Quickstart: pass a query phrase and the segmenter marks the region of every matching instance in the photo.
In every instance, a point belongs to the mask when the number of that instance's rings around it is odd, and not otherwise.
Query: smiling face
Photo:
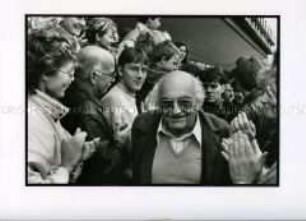
[[[117,28],[114,26],[110,26],[103,35],[97,35],[97,43],[104,48],[108,48],[110,47],[119,40]]]
[[[65,63],[56,71],[54,75],[43,75],[42,78],[39,89],[53,97],[58,99],[64,97],[66,89],[68,88],[74,79],[74,73],[75,69],[74,62],[70,61]]]
[[[188,76],[179,74],[181,76],[177,76],[173,75],[169,77],[162,83],[160,90],[160,104],[162,111],[162,115],[163,123],[167,130],[173,134],[179,136],[184,134],[190,131],[194,126],[197,114],[196,107],[195,109],[196,104],[194,84],[193,79]]]
[[[141,63],[126,63],[122,69],[121,68],[122,81],[126,88],[133,93],[140,90],[142,87],[145,81],[147,74],[147,69],[148,69],[147,65],[145,65]]]
[[[179,48],[181,55],[181,60],[184,60],[187,54],[187,47],[184,45],[180,46]]]

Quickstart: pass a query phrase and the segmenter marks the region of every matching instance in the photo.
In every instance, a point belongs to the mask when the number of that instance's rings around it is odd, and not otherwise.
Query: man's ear
[[[96,34],[95,37],[95,42],[99,42],[100,41],[100,37],[99,34]]]
[[[118,68],[118,74],[121,78],[123,74],[123,67],[121,66],[119,67]]]
[[[41,80],[44,82],[48,81],[49,77],[47,75],[43,74],[41,77]]]
[[[92,70],[89,74],[89,80],[92,85],[95,85],[96,83],[97,75],[95,70]]]
[[[165,56],[161,58],[160,63],[163,64],[167,62],[168,61]]]
[[[166,61],[167,61],[164,57],[154,65],[156,65],[156,67],[163,67]]]
[[[221,93],[223,93],[225,89],[225,84],[221,84]]]

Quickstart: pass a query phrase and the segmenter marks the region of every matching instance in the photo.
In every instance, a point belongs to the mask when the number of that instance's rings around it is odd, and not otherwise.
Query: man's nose
[[[206,88],[207,92],[212,92],[212,87],[211,86],[207,86]]]
[[[142,78],[144,77],[145,73],[142,69],[143,68],[139,68],[137,72],[137,78],[141,79]]]
[[[71,83],[75,80],[75,76],[73,75],[70,79]]]
[[[182,111],[180,107],[177,102],[176,100],[173,105],[173,114],[178,114],[182,112]]]

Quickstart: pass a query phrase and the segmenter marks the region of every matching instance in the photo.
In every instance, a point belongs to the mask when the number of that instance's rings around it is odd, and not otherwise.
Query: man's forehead
[[[182,81],[179,82],[175,81],[171,82],[169,79],[169,81],[165,81],[161,88],[161,96],[164,98],[176,98],[187,97],[191,98],[195,96],[195,94],[194,85],[192,81],[183,81],[183,78]]]
[[[100,61],[99,64],[99,66],[102,72],[113,72],[115,71],[115,67],[114,62],[109,61],[107,62]]]
[[[125,65],[136,67],[147,67],[148,65],[142,62],[132,62],[130,63],[126,63]]]

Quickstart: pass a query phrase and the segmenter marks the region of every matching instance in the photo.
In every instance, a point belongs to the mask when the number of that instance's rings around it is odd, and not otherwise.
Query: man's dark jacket
[[[121,169],[120,169],[122,161],[120,152],[113,139],[113,132],[103,114],[103,108],[98,100],[85,85],[79,82],[75,81],[67,91],[64,102],[70,109],[69,114],[63,118],[62,124],[72,133],[78,127],[87,132],[87,140],[91,140],[100,136],[101,141],[96,151],[84,164],[81,175],[77,181],[77,184],[86,185],[97,185],[120,184]]]
[[[229,136],[229,127],[226,121],[219,118],[212,114],[203,112],[199,112],[202,132],[202,168],[200,184],[203,185],[230,185],[231,183],[229,175],[229,171],[227,163],[221,154],[221,138]],[[133,171],[134,181],[136,185],[144,185],[151,184],[152,165],[157,144],[157,131],[161,116],[158,112],[148,112],[138,116],[135,120],[133,125],[132,132],[133,156]]]

